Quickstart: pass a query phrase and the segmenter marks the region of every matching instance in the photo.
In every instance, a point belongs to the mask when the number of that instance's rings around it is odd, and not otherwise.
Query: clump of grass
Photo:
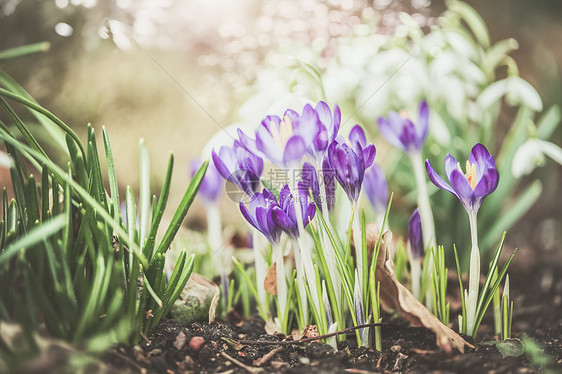
[[[127,187],[125,197],[125,216],[121,215],[121,202],[110,139],[106,131],[102,129],[106,168],[102,168],[94,129],[89,125],[86,142],[82,143],[76,133],[49,111],[39,105],[15,82],[0,69],[0,107],[10,120],[6,123],[0,121],[0,137],[10,158],[10,171],[14,196],[11,200],[5,188],[2,193],[2,220],[0,224],[0,283],[6,285],[0,289],[0,320],[20,323],[33,346],[33,333],[46,330],[48,334],[78,344],[85,344],[89,350],[100,351],[117,342],[137,343],[143,334],[148,334],[168,312],[189,279],[194,265],[193,255],[182,249],[170,279],[166,279],[164,270],[165,256],[196,194],[207,168],[206,161],[194,176],[161,239],[156,239],[169,195],[174,160],[171,154],[160,193],[151,197],[149,156],[142,140],[140,144],[140,195],[138,203],[132,189]],[[24,105],[53,138],[53,149],[66,156],[66,165],[60,166],[45,151],[8,100]],[[5,58],[19,56],[23,53],[0,53]],[[104,176],[109,180],[109,191],[104,187]],[[28,48],[28,52],[36,52],[38,48]],[[0,343],[0,352],[7,347]],[[4,357],[11,352],[1,352]]]

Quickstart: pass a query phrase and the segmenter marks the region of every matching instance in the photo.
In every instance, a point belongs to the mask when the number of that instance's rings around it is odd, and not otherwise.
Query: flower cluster
[[[370,256],[365,239],[365,218],[359,212],[360,195],[363,188],[377,215],[384,213],[389,199],[387,182],[381,167],[375,163],[376,147],[368,141],[362,126],[354,125],[347,137],[340,133],[341,113],[336,105],[333,110],[322,100],[314,106],[307,104],[300,113],[288,108],[282,115],[267,115],[251,136],[239,129],[232,146],[224,146],[212,152],[214,166],[202,186],[202,196],[207,200],[216,199],[216,181],[219,175],[249,198],[238,201],[240,212],[257,235],[265,237],[270,244],[269,251],[261,248],[255,235],[253,240],[257,286],[255,290],[260,312],[264,318],[270,318],[269,295],[273,295],[277,310],[275,320],[282,331],[288,333],[291,312],[301,328],[313,321],[322,335],[351,321],[357,326],[372,320],[380,321],[378,291],[374,276],[377,259]],[[479,273],[476,227],[476,214],[485,197],[497,188],[499,177],[494,160],[483,145],[477,144],[472,150],[464,172],[452,155],[446,155],[445,168],[450,184],[444,181],[435,171],[428,160],[423,163],[422,153],[429,126],[429,111],[426,101],[421,101],[416,123],[405,115],[392,112],[378,120],[380,133],[392,144],[402,150],[410,157],[418,190],[418,205],[409,221],[408,255],[413,294],[431,308],[432,301],[438,303],[437,310],[448,319],[443,287],[435,288],[421,281],[436,284],[435,278],[444,272],[443,247],[437,247],[425,171],[435,186],[450,192],[459,198],[469,214],[473,241],[471,283],[466,297],[467,305],[462,326],[468,325],[464,332],[472,333],[477,326],[478,312],[475,308],[478,292],[473,283]],[[348,233],[335,230],[332,222],[338,184],[346,195],[351,209],[347,226],[353,231]],[[289,183],[283,183],[279,189],[261,179],[266,162],[289,171]],[[356,331],[358,345],[366,345],[370,340],[370,329],[361,328]],[[346,252],[353,238],[354,256],[348,257]],[[434,269],[432,263],[432,253],[441,253]],[[380,330],[375,330],[375,339],[380,345]],[[275,273],[275,287],[271,286],[271,271]],[[289,241],[282,240],[284,234]],[[351,319],[344,314],[351,313]]]

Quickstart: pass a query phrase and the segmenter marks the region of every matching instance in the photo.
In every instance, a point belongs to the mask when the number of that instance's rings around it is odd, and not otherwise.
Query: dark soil
[[[491,317],[483,322],[476,343],[476,350],[469,349],[463,354],[457,352],[449,353],[442,351],[436,346],[434,333],[424,328],[411,327],[399,317],[387,314],[382,317],[386,325],[382,327],[383,351],[378,352],[372,348],[358,348],[352,332],[349,339],[338,344],[338,351],[333,350],[330,346],[315,342],[310,343],[275,345],[264,342],[279,341],[283,337],[266,335],[263,321],[257,317],[239,320],[234,319],[231,323],[216,322],[212,324],[194,323],[185,327],[172,320],[166,320],[160,324],[149,338],[136,347],[118,347],[105,355],[105,362],[122,371],[156,373],[176,373],[191,372],[214,373],[342,373],[395,372],[424,373],[432,371],[478,373],[486,372],[509,373],[562,372],[562,264],[560,259],[543,261],[533,256],[532,252],[519,251],[510,271],[511,277],[511,294],[515,305],[513,321],[513,337],[530,337],[544,347],[541,355],[546,355],[550,363],[539,365],[535,362],[540,359],[537,355],[526,353],[517,357],[502,357],[494,345],[485,345],[484,342],[498,339],[493,334],[493,325]],[[256,344],[239,344],[239,340],[252,340]],[[448,287],[459,287],[455,283]],[[450,315],[457,316],[453,310]]]

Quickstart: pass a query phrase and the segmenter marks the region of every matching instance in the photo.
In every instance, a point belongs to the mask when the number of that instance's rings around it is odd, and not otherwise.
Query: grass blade
[[[48,237],[60,231],[66,225],[66,215],[62,214],[42,224],[38,225],[31,230],[24,236],[15,241],[5,249],[6,250],[0,254],[0,265],[2,265],[19,252],[35,246]]]
[[[157,253],[163,253],[167,250],[180,227],[182,222],[185,217],[190,206],[193,201],[206,172],[208,165],[208,161],[205,161],[194,176],[176,211],[166,232],[156,252]]]

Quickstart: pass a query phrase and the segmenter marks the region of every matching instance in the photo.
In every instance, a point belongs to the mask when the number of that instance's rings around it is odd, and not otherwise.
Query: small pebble
[[[204,338],[199,336],[196,336],[191,339],[189,344],[191,349],[194,351],[199,351],[205,342]]]
[[[182,331],[180,331],[176,337],[175,341],[174,341],[173,345],[177,350],[181,350],[185,345],[186,341],[186,336],[184,332]]]
[[[402,350],[401,346],[397,345],[394,345],[391,347],[391,351],[394,352],[400,352]]]
[[[310,363],[310,359],[305,357],[301,357],[299,360],[301,364],[305,365],[309,365]]]

